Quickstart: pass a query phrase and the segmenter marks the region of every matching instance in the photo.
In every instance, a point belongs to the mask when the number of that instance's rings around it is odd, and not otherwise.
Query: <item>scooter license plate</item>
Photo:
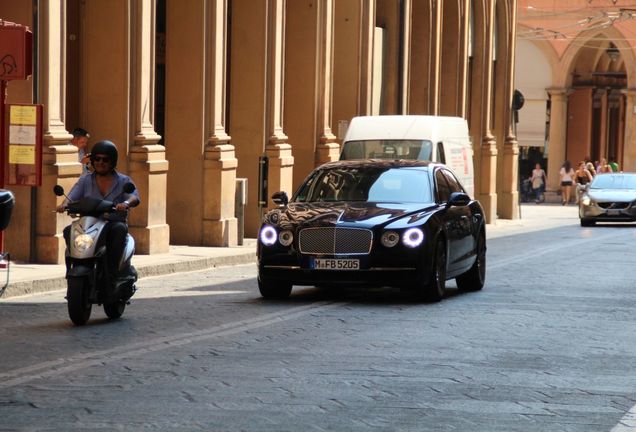
[[[344,271],[351,270],[360,270],[360,264],[358,259],[336,259],[314,258],[311,263],[311,268],[318,270],[340,270]]]

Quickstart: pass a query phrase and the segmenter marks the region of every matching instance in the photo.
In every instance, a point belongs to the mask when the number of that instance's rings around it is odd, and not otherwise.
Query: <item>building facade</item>
[[[571,0],[567,2],[556,2],[549,0],[518,0],[518,34],[515,86],[525,95],[525,104],[519,114],[520,119],[517,130],[518,141],[525,155],[530,148],[547,160],[548,190],[557,193],[560,183],[559,170],[566,159],[574,165],[587,158],[597,162],[603,159],[617,161],[622,170],[636,170],[636,134],[633,117],[636,113],[636,53],[633,42],[636,37],[636,12],[633,1],[619,0]],[[522,175],[527,176],[535,163],[528,163]]]
[[[236,178],[247,178],[247,204],[245,210],[245,236],[256,237],[262,210],[258,205],[259,157],[268,156],[268,190],[293,192],[308,173],[319,164],[337,159],[343,133],[352,116],[372,114],[419,114],[460,116],[468,119],[474,152],[476,197],[483,203],[488,219],[518,217],[517,170],[518,148],[511,121],[515,43],[516,0],[28,0],[0,2],[0,18],[31,27],[35,32],[37,64],[31,81],[9,82],[8,103],[40,103],[44,105],[44,178],[42,188],[15,188],[17,203],[14,222],[6,232],[6,247],[16,259],[48,263],[63,262],[62,228],[69,223],[68,216],[52,213],[59,200],[51,191],[55,183],[70,188],[81,172],[76,148],[69,144],[71,130],[79,125],[91,132],[89,147],[101,138],[115,141],[121,154],[118,169],[132,177],[141,193],[142,205],[130,213],[130,230],[141,254],[164,253],[170,244],[224,246],[237,244],[239,227],[235,212]]]

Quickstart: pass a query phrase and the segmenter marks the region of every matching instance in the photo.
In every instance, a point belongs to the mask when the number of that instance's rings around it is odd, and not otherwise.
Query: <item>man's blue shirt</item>
[[[127,176],[115,171],[115,179],[111,188],[106,195],[102,195],[96,182],[96,173],[93,173],[81,176],[75,185],[73,186],[68,195],[69,201],[77,201],[84,197],[89,197],[111,201],[115,204],[123,202],[131,195],[134,195],[140,202],[140,197],[136,188],[130,195],[123,192],[124,186],[127,183],[133,183],[131,179]]]

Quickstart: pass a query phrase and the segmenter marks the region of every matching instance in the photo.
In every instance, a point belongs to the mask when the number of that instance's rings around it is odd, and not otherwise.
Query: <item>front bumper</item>
[[[624,208],[611,208],[613,207],[604,208],[595,203],[588,205],[581,204],[579,208],[579,218],[584,219],[605,222],[631,222],[636,221],[636,208],[629,205]]]
[[[274,253],[270,251],[261,251],[258,262],[259,278],[271,281],[278,281],[290,283],[294,285],[351,285],[375,287],[380,286],[412,287],[430,274],[430,266],[424,264],[431,261],[425,258],[426,251],[416,249],[397,251],[393,253],[373,253],[368,255],[326,256],[318,256],[303,254],[293,251]],[[320,270],[312,268],[312,261],[316,258],[355,259],[359,260],[359,270]]]

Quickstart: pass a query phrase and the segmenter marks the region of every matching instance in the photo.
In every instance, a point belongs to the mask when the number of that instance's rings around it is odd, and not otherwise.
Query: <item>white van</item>
[[[474,183],[473,152],[466,120],[458,117],[407,115],[385,115],[381,116],[366,116],[354,117],[349,124],[343,143],[340,160],[361,159],[371,158],[376,159],[409,159],[426,160],[444,163],[452,169],[470,196],[474,198]]]

